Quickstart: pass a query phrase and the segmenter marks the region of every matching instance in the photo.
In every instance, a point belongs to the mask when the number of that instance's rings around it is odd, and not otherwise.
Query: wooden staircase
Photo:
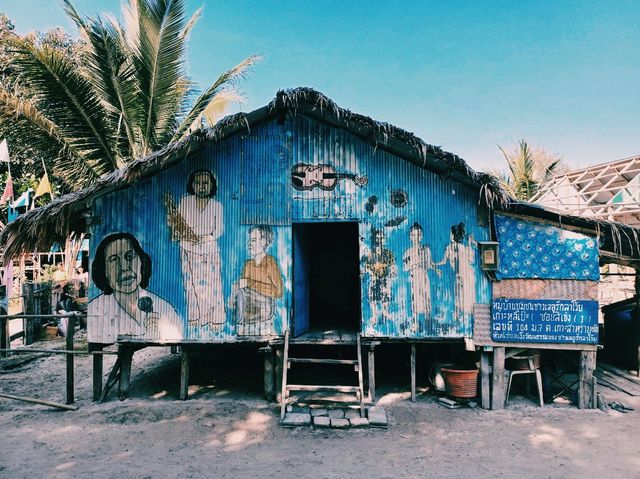
[[[290,391],[320,391],[348,393],[355,393],[360,405],[360,415],[364,418],[364,392],[362,366],[361,339],[359,332],[356,337],[357,359],[314,358],[292,357],[289,356],[289,344],[290,334],[288,329],[285,334],[282,375],[281,406],[281,420],[285,416],[288,399]],[[288,384],[287,380],[288,376],[288,370],[292,364],[316,364],[339,365],[348,365],[353,366],[354,370],[358,375],[358,386],[332,385],[300,384]],[[324,348],[336,347],[336,344],[325,344],[319,343],[318,345]],[[339,345],[341,348],[345,345]]]

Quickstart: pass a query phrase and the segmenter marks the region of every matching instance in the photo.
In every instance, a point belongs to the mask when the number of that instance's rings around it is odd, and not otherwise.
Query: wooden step
[[[338,359],[322,358],[292,358],[288,358],[289,363],[300,363],[323,364],[334,364],[355,365],[359,364],[357,360]]]
[[[360,390],[358,386],[351,386],[329,385],[297,385],[291,384],[286,386],[286,391],[323,391],[346,392],[357,392]]]

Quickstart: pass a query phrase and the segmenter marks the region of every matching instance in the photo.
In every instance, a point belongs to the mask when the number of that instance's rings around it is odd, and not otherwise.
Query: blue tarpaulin
[[[505,215],[495,215],[494,220],[500,247],[499,257],[500,263],[498,274],[499,279],[535,278],[546,279],[599,280],[599,253],[597,239],[588,236],[548,225]]]

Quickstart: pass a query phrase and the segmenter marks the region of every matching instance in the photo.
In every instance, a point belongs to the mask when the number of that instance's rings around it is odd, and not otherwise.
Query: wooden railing
[[[5,342],[0,342],[0,358],[15,354],[33,353],[48,354],[66,354],[66,405],[70,405],[75,402],[74,359],[76,355],[91,355],[116,354],[116,352],[110,351],[103,351],[75,350],[74,345],[74,338],[76,326],[80,324],[80,318],[86,317],[86,313],[73,312],[62,314],[52,314],[38,315],[28,314],[0,315],[0,331],[4,331],[3,337]],[[8,332],[9,330],[9,322],[14,319],[33,320],[37,318],[44,320],[50,320],[67,318],[68,321],[67,332],[65,336],[65,349],[24,348],[11,348],[11,337]],[[26,398],[10,395],[0,392],[0,397],[5,397],[10,399],[14,399],[73,410],[77,409],[75,406],[71,407],[46,401],[44,402],[30,398]]]

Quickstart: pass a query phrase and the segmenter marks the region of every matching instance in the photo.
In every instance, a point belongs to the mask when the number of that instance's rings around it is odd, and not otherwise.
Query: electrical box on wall
[[[478,242],[480,252],[481,262],[481,269],[485,271],[497,271],[499,266],[499,242]]]

